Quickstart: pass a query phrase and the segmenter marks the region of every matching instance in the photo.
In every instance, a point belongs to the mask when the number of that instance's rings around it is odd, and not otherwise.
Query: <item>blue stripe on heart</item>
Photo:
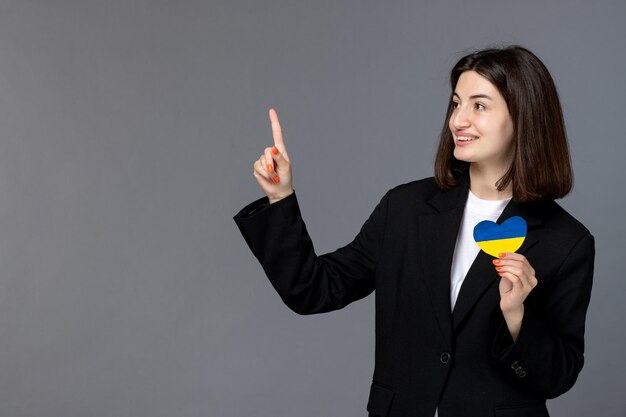
[[[521,238],[525,237],[527,232],[527,225],[525,220],[522,217],[514,216],[509,218],[499,225],[491,221],[486,220],[477,224],[474,229],[473,235],[476,242],[488,241],[502,239]]]

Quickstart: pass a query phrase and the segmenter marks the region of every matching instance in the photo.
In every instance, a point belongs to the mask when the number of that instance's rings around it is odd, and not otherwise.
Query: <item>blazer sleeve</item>
[[[381,253],[386,222],[386,216],[389,192],[383,197],[352,242],[333,252],[317,256],[301,215],[295,191],[289,196],[273,204],[268,204],[267,196],[255,201],[242,209],[234,218],[241,233],[252,252],[258,260],[270,281],[286,305],[298,314],[315,314],[339,309],[354,301],[365,297],[374,290],[374,276]]]
[[[547,398],[554,398],[569,390],[574,384],[583,366],[585,319],[591,293],[595,251],[593,235],[587,234],[577,242],[561,266],[556,276],[549,297],[545,315],[526,307],[517,341],[513,342],[505,322],[501,326],[495,339],[493,353],[503,366],[505,373],[532,392],[536,392]]]

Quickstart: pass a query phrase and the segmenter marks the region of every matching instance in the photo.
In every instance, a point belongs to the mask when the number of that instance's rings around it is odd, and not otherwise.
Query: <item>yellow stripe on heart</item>
[[[491,240],[476,242],[481,249],[485,252],[497,258],[499,253],[508,252],[514,252],[518,250],[521,246],[525,238],[526,237],[520,237],[516,238],[512,238]]]

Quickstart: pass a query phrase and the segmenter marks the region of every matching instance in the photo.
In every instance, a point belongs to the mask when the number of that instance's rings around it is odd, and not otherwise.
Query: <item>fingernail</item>
[[[503,258],[506,257],[506,253],[499,253],[498,256],[499,258]]]
[[[502,272],[498,272],[498,275],[502,276],[504,273]]]
[[[273,168],[272,164],[268,164],[267,168],[268,172],[273,172]]]
[[[495,271],[500,271],[504,268],[500,266],[499,266],[495,268],[497,270]]]
[[[498,259],[494,259],[493,261],[492,259],[492,263],[495,265],[501,264],[499,263],[502,262]]]
[[[275,155],[279,153],[278,149],[274,146],[272,149],[272,153]]]
[[[277,176],[273,178],[273,182],[275,183],[279,183],[280,181],[279,177]]]

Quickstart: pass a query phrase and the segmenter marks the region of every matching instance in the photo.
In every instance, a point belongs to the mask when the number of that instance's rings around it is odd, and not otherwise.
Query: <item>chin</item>
[[[469,162],[467,163],[475,162],[474,158],[473,158],[469,155],[465,154],[462,152],[457,152],[456,148],[454,152],[453,151],[453,156],[458,160],[464,162]]]

